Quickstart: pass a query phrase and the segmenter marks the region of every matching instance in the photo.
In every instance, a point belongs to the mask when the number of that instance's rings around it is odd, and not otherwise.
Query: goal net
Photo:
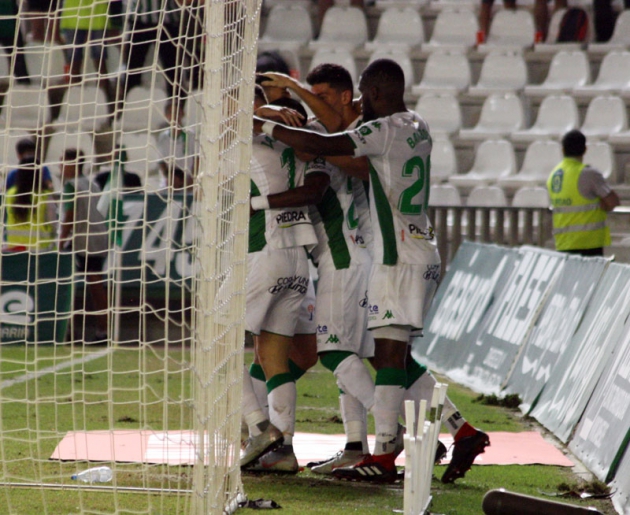
[[[261,0],[62,0],[49,12],[37,12],[37,2],[0,1],[0,155],[3,243],[0,266],[0,513],[52,513],[217,514],[234,512],[242,493],[239,465],[244,296],[249,208],[249,171],[255,62]],[[109,466],[112,479],[86,482],[85,470]]]

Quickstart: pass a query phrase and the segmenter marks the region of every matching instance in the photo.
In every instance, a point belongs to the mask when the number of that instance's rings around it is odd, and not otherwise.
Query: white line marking
[[[108,348],[89,355],[79,360],[72,360],[53,366],[45,368],[36,372],[31,372],[13,379],[5,380],[0,383],[0,390],[6,388],[38,378],[48,374],[56,372],[70,367],[76,365],[86,363],[105,356],[113,350]]]

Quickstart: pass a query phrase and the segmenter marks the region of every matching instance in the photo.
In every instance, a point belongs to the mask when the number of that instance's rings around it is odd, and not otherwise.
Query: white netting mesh
[[[37,14],[37,2],[0,1],[0,157],[2,183],[3,250],[0,261],[0,483],[8,486],[0,497],[1,513],[221,513],[234,509],[241,486],[238,463],[247,233],[250,147],[255,59],[261,0],[60,0],[56,10]],[[80,471],[102,465],[113,468],[112,482],[86,486],[70,477]]]

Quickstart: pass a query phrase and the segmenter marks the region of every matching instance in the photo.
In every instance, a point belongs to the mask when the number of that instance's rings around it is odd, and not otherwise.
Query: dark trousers
[[[23,51],[24,46],[24,42],[21,31],[18,28],[17,33],[17,46],[15,39],[15,34],[0,34],[0,45],[2,45],[8,53],[7,57],[9,60],[11,70],[11,74],[16,77],[18,82],[24,84],[30,84],[30,80]]]
[[[614,28],[617,14],[612,7],[612,0],[593,0],[593,6],[594,22],[596,41],[601,42],[607,41],[611,38]],[[624,0],[624,9],[630,9],[630,0]]]

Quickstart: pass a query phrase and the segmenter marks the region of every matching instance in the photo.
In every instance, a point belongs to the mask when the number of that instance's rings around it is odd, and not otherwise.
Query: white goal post
[[[239,466],[245,301],[254,75],[262,0],[59,0],[56,11],[36,12],[25,1],[0,1],[0,184],[3,245],[0,257],[0,513],[231,514],[244,497]],[[70,478],[83,470],[104,465],[113,469],[111,482],[85,483]]]

